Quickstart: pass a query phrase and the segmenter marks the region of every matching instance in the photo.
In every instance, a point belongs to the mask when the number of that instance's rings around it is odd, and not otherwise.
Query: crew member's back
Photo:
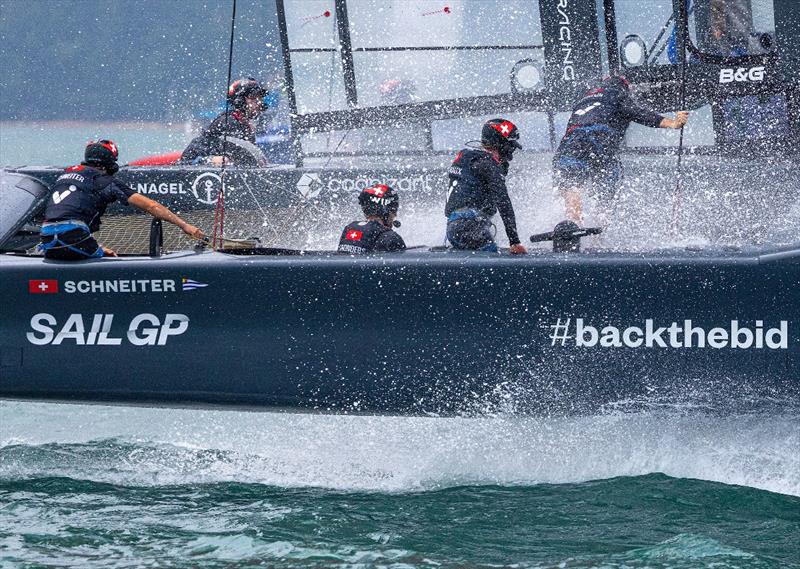
[[[391,227],[400,227],[400,222],[395,220],[399,205],[399,196],[391,187],[379,184],[364,189],[359,196],[359,202],[367,219],[363,221],[355,221],[348,224],[342,232],[337,249],[339,253],[358,254],[377,252],[392,252],[405,250],[406,246],[401,236],[394,231]]]

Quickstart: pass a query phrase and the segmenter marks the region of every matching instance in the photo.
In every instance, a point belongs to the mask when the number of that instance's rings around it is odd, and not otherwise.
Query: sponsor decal
[[[70,185],[67,190],[62,191],[60,192],[55,190],[52,194],[52,199],[55,204],[59,204],[66,198],[75,191],[77,191],[77,187],[74,185]]]
[[[170,337],[182,335],[189,329],[189,316],[182,314],[166,314],[161,318],[154,314],[147,313],[137,315],[131,319],[126,328],[114,330],[114,314],[95,314],[85,316],[81,314],[70,314],[61,326],[54,315],[40,312],[32,317],[30,323],[31,331],[27,332],[26,337],[31,344],[39,346],[72,343],[76,345],[100,345],[111,346],[120,345],[124,342],[137,346],[166,345]]]
[[[179,195],[188,193],[183,186],[182,182],[159,183],[147,182],[142,183],[136,183],[135,189],[138,193],[143,194]]]
[[[299,193],[305,199],[311,199],[317,197],[320,193],[324,186],[318,174],[314,173],[304,173],[299,179],[296,186]]]
[[[739,68],[735,69],[731,68],[726,68],[720,69],[719,82],[721,84],[736,82],[759,82],[764,80],[765,74],[765,66],[758,66],[751,68]]]
[[[95,294],[118,293],[173,293],[179,290],[188,291],[206,287],[210,285],[182,276],[179,289],[177,279],[114,279],[92,280],[68,280],[62,282],[61,292],[68,294]],[[59,293],[59,282],[56,278],[43,280],[33,279],[29,281],[29,294],[48,294]]]
[[[84,182],[85,180],[84,176],[79,174],[73,173],[65,173],[58,177],[57,181],[66,180],[74,180],[80,182]],[[67,168],[66,172],[71,172],[73,167],[72,167],[68,169]],[[80,169],[82,170],[83,168],[81,165]]]
[[[208,286],[208,284],[197,281],[183,277],[182,280],[182,290],[185,291],[194,290],[199,288],[203,288]]]
[[[556,322],[550,325],[551,346],[570,346],[592,348],[645,348],[668,349],[710,348],[715,349],[760,349],[783,350],[788,349],[789,336],[788,329],[788,321],[781,321],[777,327],[765,328],[764,320],[756,320],[754,327],[742,326],[738,320],[732,320],[724,327],[714,327],[707,329],[701,326],[695,326],[691,319],[660,326],[652,319],[646,319],[642,325],[622,327],[608,325],[602,326],[589,325],[583,318],[571,318],[558,318]]]
[[[440,191],[444,179],[440,173],[426,173],[413,176],[398,177],[386,176],[347,178],[329,178],[326,185],[328,190],[335,193],[340,192],[360,192],[366,188],[381,184],[390,186],[402,193],[421,192],[429,193]]]
[[[347,240],[355,241],[359,241],[362,239],[363,233],[362,231],[356,230],[351,230],[347,232],[346,237]]]
[[[217,200],[222,183],[220,176],[213,172],[205,172],[197,177],[192,184],[191,190],[198,202],[210,205],[215,205]]]
[[[42,280],[32,279],[29,282],[29,294],[51,294],[58,293],[58,280],[54,279],[46,279]]]
[[[159,293],[176,291],[176,281],[173,279],[114,279],[112,280],[96,280],[64,281],[63,289],[65,293],[73,294],[74,293],[84,294],[89,293],[150,293],[155,292]]]
[[[557,9],[559,20],[558,39],[561,51],[563,55],[561,65],[562,74],[560,78],[564,81],[574,82],[576,80],[575,63],[572,53],[573,47],[571,22],[568,12],[567,14],[569,0],[558,0]]]

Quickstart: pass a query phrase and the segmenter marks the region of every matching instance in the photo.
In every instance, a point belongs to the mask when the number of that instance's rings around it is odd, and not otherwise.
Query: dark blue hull
[[[160,259],[136,258],[65,264],[8,256],[0,260],[0,293],[5,302],[0,335],[0,397],[181,405],[207,404],[403,414],[449,414],[506,411],[529,414],[589,412],[605,405],[671,402],[741,408],[768,402],[800,403],[800,249],[755,253],[562,254],[540,253],[522,259],[488,254],[408,253],[384,257],[354,258],[320,254],[300,256],[235,256],[217,253],[171,255]],[[59,289],[56,293],[30,292],[37,288]]]

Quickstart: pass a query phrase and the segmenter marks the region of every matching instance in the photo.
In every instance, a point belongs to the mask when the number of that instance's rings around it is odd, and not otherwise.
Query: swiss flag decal
[[[347,240],[356,241],[360,241],[364,232],[357,230],[349,230],[346,234],[346,238]]]
[[[491,126],[500,133],[503,137],[508,138],[512,131],[514,127],[513,123],[508,121],[504,121],[498,124],[492,124]]]
[[[50,280],[29,280],[29,293],[34,294],[47,294],[58,293],[58,280],[54,279]]]

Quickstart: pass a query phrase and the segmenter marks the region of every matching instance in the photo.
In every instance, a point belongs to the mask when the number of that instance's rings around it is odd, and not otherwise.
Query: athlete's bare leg
[[[566,217],[580,226],[583,226],[583,215],[581,191],[576,187],[566,189],[561,192],[565,202]]]

